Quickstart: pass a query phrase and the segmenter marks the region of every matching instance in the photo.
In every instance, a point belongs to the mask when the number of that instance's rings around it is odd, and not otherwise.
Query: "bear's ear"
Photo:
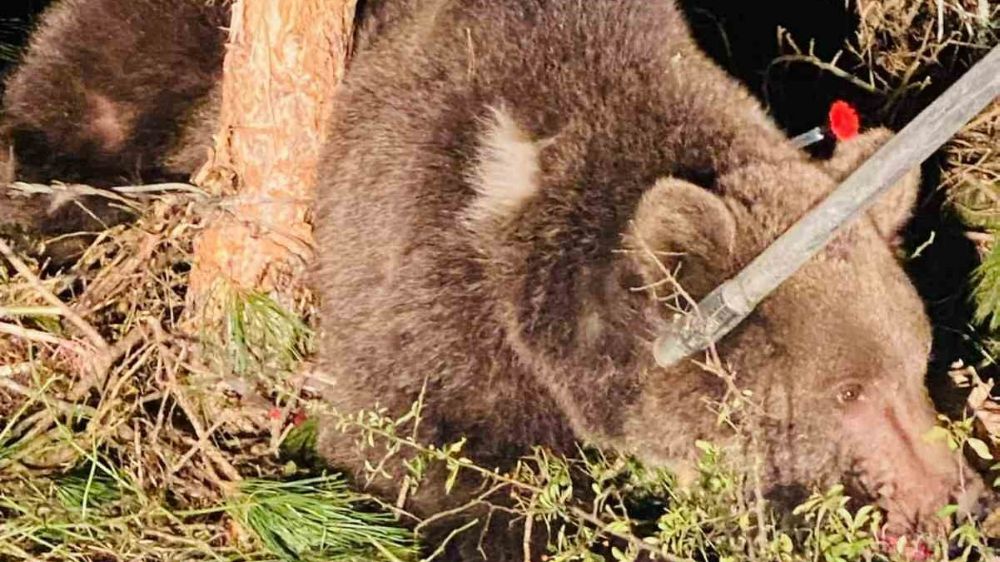
[[[910,171],[876,201],[868,212],[881,236],[891,243],[895,243],[899,232],[910,218],[918,198],[921,180],[920,170],[917,168]],[[840,143],[831,159],[823,163],[823,169],[839,183],[845,179],[893,136],[892,132],[884,128],[876,128],[850,140]]]
[[[658,181],[642,196],[625,236],[625,247],[646,284],[663,281],[669,273],[677,273],[676,266],[680,264],[679,281],[686,291],[696,295],[710,290],[719,282],[718,275],[727,268],[733,254],[737,230],[735,218],[721,198],[705,189],[685,181],[673,178],[666,178]]]
[[[900,232],[910,219],[917,204],[922,176],[918,168],[910,171],[876,201],[869,211],[877,230],[884,239],[895,245],[899,243]]]

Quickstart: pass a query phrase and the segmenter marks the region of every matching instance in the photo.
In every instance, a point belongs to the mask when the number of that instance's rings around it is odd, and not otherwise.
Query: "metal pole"
[[[919,165],[1000,94],[1000,47],[998,45],[853,173],[819,205],[800,219],[736,276],[718,287],[703,299],[691,313],[676,318],[654,343],[654,356],[660,366],[670,366],[716,342],[739,324],[755,306],[823,248],[842,225],[860,214],[908,171]]]

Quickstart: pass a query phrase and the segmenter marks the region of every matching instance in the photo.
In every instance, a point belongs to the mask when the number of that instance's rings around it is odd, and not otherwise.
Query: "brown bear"
[[[205,160],[216,126],[221,94],[219,86],[229,14],[229,0],[57,0],[43,13],[19,64],[4,82],[0,139],[0,185],[15,180],[30,182],[80,182],[99,187],[188,179]],[[67,206],[68,199],[31,196],[12,190],[0,190],[0,225],[49,234],[58,234],[95,229],[129,219],[133,214],[102,197],[84,197]],[[354,50],[363,50],[387,23],[407,6],[403,1],[360,0]]]
[[[671,319],[664,279],[670,271],[696,300],[736,272],[828,193],[889,136],[880,130],[843,145],[830,162],[815,162],[793,147],[747,91],[708,60],[692,41],[680,11],[670,1],[486,0],[423,0],[388,26],[368,50],[356,58],[338,98],[317,204],[318,292],[323,297],[320,372],[331,380],[326,398],[344,413],[379,404],[398,416],[424,393],[421,438],[437,444],[467,439],[464,452],[486,466],[506,466],[537,443],[571,453],[579,440],[635,455],[647,462],[681,468],[692,458],[694,440],[726,441],[729,437],[702,400],[723,400],[727,385],[692,361],[666,370],[654,363],[650,344]],[[764,410],[757,439],[766,447],[768,489],[791,504],[806,490],[856,474],[856,489],[887,508],[890,528],[901,531],[934,527],[937,509],[953,500],[968,508],[981,485],[943,445],[921,439],[936,421],[923,381],[932,336],[924,307],[895,256],[894,241],[918,194],[916,170],[783,286],[717,347],[720,357]],[[322,451],[338,465],[360,467],[378,456],[358,456],[348,437],[332,428],[322,434]],[[428,487],[407,506],[424,515],[460,505],[468,497]],[[519,546],[506,554],[521,559]],[[498,549],[488,559],[505,559]]]
[[[218,103],[212,93],[220,79],[229,8],[223,0],[59,0],[44,12],[20,63],[5,82],[0,131],[0,184],[16,180],[31,182],[81,182],[102,187],[140,182],[186,180],[205,157]],[[0,190],[0,233],[17,228],[53,234],[92,230],[130,218],[129,210],[102,197],[87,197],[70,206],[67,199],[50,200],[11,190]]]
[[[319,365],[326,400],[343,413],[380,406],[398,416],[423,396],[420,439],[439,445],[467,438],[464,453],[485,466],[506,467],[536,444],[571,453],[581,441],[682,471],[692,460],[694,440],[735,441],[702,402],[725,398],[727,384],[692,360],[666,370],[654,364],[650,343],[670,320],[668,272],[694,300],[734,274],[825,195],[889,136],[880,129],[841,146],[830,161],[817,162],[793,147],[749,93],[699,52],[678,9],[670,0],[389,0],[366,3],[361,47],[335,97],[333,121],[316,208],[317,264],[313,282],[322,301]],[[954,501],[969,509],[982,484],[944,445],[921,439],[935,419],[923,382],[931,333],[922,303],[896,259],[894,241],[917,195],[916,171],[764,302],[741,326],[717,344],[720,358],[762,409],[755,438],[765,449],[767,489],[774,499],[793,505],[803,491],[848,478],[859,493],[885,507],[894,532],[934,528],[937,508]],[[179,125],[186,115],[211,115],[225,10],[197,0],[63,0],[45,19],[20,69],[8,83],[3,129],[25,179],[81,179],[102,185],[133,177],[146,180],[192,171],[192,159],[158,157],[188,153],[198,137]],[[359,475],[378,452],[360,452],[351,436],[328,424],[321,429],[319,449],[335,465]],[[468,474],[450,496],[432,482],[410,499],[406,508],[423,517],[466,502],[477,482]],[[484,544],[488,560],[524,559],[521,535],[503,528]],[[447,554],[462,561],[480,557],[477,532]],[[398,482],[376,481],[375,490],[395,499]]]
[[[228,8],[224,2],[200,0],[136,0],[129,2],[102,0],[61,0],[45,12],[17,71],[6,81],[3,107],[5,139],[16,148],[18,178],[27,181],[47,181],[55,178],[99,184],[183,177],[188,168],[201,162],[173,161],[168,157],[179,150],[182,127],[191,113],[201,105],[220,78]]]

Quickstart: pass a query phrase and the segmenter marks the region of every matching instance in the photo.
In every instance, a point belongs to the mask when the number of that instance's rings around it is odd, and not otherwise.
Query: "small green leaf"
[[[451,468],[450,473],[448,477],[445,486],[446,495],[450,493],[456,483],[459,471],[459,467],[455,466],[456,467]]]
[[[939,426],[935,426],[926,433],[923,437],[924,441],[932,443],[947,440],[950,436],[950,432],[946,428]]]
[[[954,504],[950,504],[945,506],[938,511],[936,515],[942,519],[948,519],[957,512],[958,506]]]
[[[609,523],[605,528],[606,531],[613,534],[628,534],[631,530],[628,522],[623,520],[616,520]]]
[[[986,443],[979,439],[975,438],[968,438],[967,443],[979,457],[985,460],[992,460],[993,458]]]

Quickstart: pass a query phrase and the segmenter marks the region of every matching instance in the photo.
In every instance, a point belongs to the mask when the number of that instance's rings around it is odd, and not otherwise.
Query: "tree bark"
[[[222,208],[196,243],[189,297],[195,304],[208,295],[220,280],[239,289],[271,291],[296,285],[312,254],[312,230],[308,217],[316,179],[316,172],[330,117],[333,92],[342,79],[352,44],[355,0],[236,0],[233,5],[230,39],[224,65],[220,122],[212,158],[198,174],[195,182],[223,197]]]

